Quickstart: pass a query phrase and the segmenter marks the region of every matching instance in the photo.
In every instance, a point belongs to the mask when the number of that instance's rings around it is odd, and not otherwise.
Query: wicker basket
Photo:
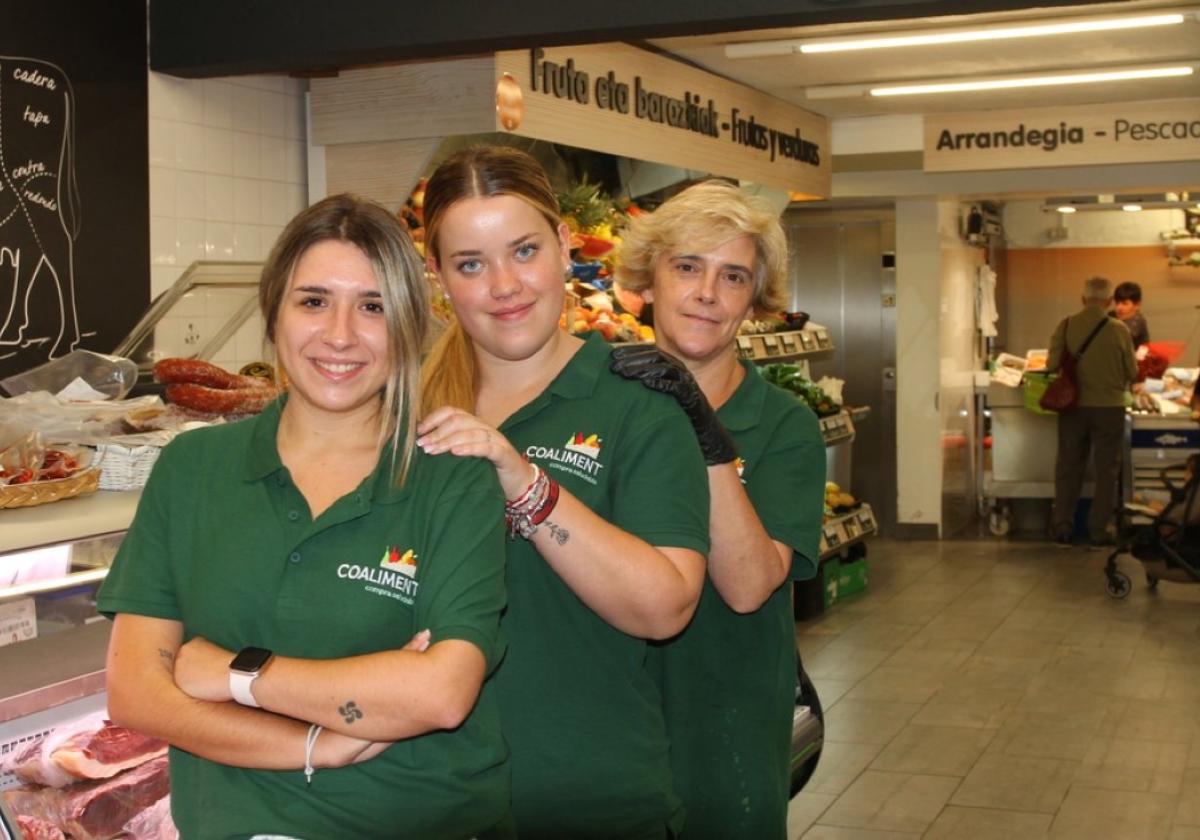
[[[111,443],[97,445],[95,463],[101,470],[99,489],[124,491],[143,488],[161,451],[161,446],[147,445],[128,447],[121,444]]]
[[[90,468],[68,478],[24,484],[0,486],[0,509],[36,506],[95,491],[99,487],[100,469]]]

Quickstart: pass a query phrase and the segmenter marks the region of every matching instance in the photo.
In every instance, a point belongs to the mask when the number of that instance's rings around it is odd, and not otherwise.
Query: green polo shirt
[[[146,487],[134,521],[99,595],[99,609],[107,614],[128,613],[181,621],[187,640],[198,635],[232,651],[253,644],[293,657],[328,659],[399,649],[420,629],[430,628],[434,642],[457,638],[477,645],[493,668],[503,655],[498,619],[504,605],[502,498],[493,466],[483,460],[416,454],[404,489],[393,487],[388,449],[373,474],[312,521],[306,502],[280,460],[275,443],[282,399],[254,419],[185,433],[165,448]],[[226,766],[171,748],[172,815],[184,838],[244,838],[260,832],[303,838],[468,838],[496,823],[506,812],[509,793],[507,755],[490,681],[466,723],[454,731],[436,732],[400,741],[373,760],[344,768],[318,771],[308,787],[301,771],[263,771]]]
[[[784,584],[755,612],[743,615],[730,609],[707,579],[697,613],[685,632],[668,643],[653,646],[652,668],[659,676],[671,745],[672,770],[686,809],[685,838],[781,840],[785,839],[790,776],[789,757],[796,679],[794,628],[790,582]],[[747,376],[717,414],[734,438],[742,463],[741,476],[750,499],[770,538],[793,548],[792,581],[814,577],[818,561],[826,469],[825,446],[815,414],[799,400],[764,381],[751,363],[743,362]]]
[[[664,837],[680,806],[669,773],[668,748],[659,693],[645,667],[647,643],[613,628],[580,601],[527,541],[509,542],[507,573],[509,607],[501,624],[511,649],[495,676],[505,733],[512,751],[513,810],[520,838],[597,838]],[[691,427],[673,399],[611,373],[609,346],[597,336],[590,338],[543,393],[508,419],[501,429],[518,449],[602,518],[654,545],[684,548],[707,553],[709,496],[705,466]]]

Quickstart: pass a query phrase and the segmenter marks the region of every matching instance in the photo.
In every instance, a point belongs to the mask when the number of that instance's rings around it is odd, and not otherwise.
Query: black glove
[[[737,455],[733,439],[721,423],[693,376],[679,360],[651,345],[628,345],[615,348],[612,352],[611,370],[624,378],[640,380],[646,387],[674,397],[691,422],[707,465],[725,464],[734,461]]]

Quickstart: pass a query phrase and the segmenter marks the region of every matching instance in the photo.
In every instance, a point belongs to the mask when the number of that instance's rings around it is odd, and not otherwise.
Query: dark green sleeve
[[[693,430],[685,415],[672,404],[643,422],[636,421],[627,439],[622,440],[618,467],[614,482],[613,524],[655,546],[685,548],[707,554],[710,547],[708,520],[710,503],[707,469]]]
[[[97,601],[98,610],[110,618],[117,613],[128,613],[163,619],[181,620],[172,561],[170,513],[181,482],[185,480],[187,463],[180,455],[180,448],[174,442],[163,450],[144,489],[133,521],[114,560],[109,573],[99,591]]]
[[[503,497],[493,467],[486,461],[459,459],[463,468],[452,473],[456,485],[440,495],[431,515],[430,536],[425,548],[429,571],[423,578],[417,604],[419,628],[431,630],[433,643],[456,638],[472,643],[485,655],[489,674],[502,658],[504,649],[499,630],[499,619],[506,602],[504,579],[505,566],[504,517]],[[455,458],[452,454],[438,457]]]
[[[805,580],[814,576],[819,562],[819,545],[824,506],[824,492],[826,477],[826,449],[817,418],[810,409],[798,403],[781,418],[749,478],[746,489],[769,537],[793,548],[792,580]]]

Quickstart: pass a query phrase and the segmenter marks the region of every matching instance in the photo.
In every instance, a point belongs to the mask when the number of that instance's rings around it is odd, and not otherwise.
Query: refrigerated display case
[[[136,509],[140,491],[99,492],[38,507],[0,511],[0,628],[0,651],[0,761],[65,724],[105,709],[104,673],[110,623],[95,611],[95,593],[110,567]],[[17,786],[17,779],[10,773],[0,771],[0,792]]]

